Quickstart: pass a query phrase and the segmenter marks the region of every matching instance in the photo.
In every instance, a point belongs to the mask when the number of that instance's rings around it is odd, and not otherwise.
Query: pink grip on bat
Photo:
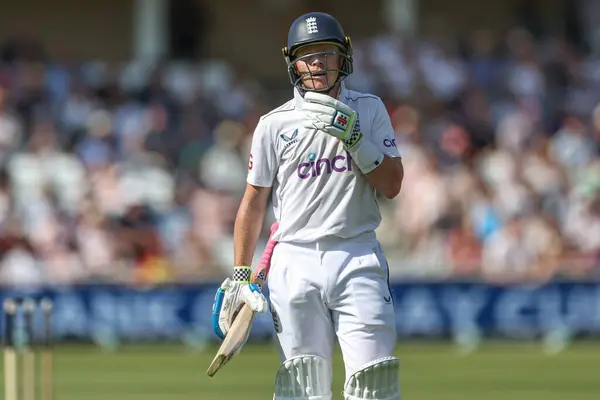
[[[270,239],[269,240],[263,253],[260,260],[253,279],[254,280],[257,276],[260,271],[263,270],[265,271],[265,276],[269,272],[271,260],[274,248],[278,242],[274,240]],[[271,233],[270,238],[276,232],[279,226],[277,222],[274,222],[270,229]]]

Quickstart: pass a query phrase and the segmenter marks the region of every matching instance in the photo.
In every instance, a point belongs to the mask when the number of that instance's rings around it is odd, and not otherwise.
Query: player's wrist
[[[252,272],[250,267],[248,266],[234,266],[233,271],[233,275],[232,277],[235,282],[239,282],[250,283],[251,279],[251,276]]]
[[[361,132],[359,120],[357,113],[352,113],[354,114],[350,117],[350,121],[342,139],[343,144],[346,149],[347,150],[351,149],[359,143],[363,136],[363,133]]]
[[[371,172],[380,165],[384,158],[384,154],[378,149],[376,145],[363,136],[361,133],[352,146],[348,146],[344,145],[346,149],[350,154],[353,160],[363,174],[367,174]]]
[[[345,135],[345,136],[342,140],[345,149],[349,151],[354,147],[358,145],[361,140],[363,136],[362,132],[355,130],[354,130]]]

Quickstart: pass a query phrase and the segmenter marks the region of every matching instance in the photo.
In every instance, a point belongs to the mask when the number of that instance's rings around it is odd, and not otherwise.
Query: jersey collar
[[[294,87],[294,99],[296,107],[301,108],[302,104],[304,103],[304,99],[302,95],[298,89]],[[345,98],[347,93],[347,90],[343,81],[340,86],[340,90],[338,94],[337,101],[341,98]]]

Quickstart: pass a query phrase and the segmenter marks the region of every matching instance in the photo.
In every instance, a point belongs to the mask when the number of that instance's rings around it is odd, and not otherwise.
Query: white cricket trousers
[[[348,240],[327,240],[310,244],[279,243],[275,248],[268,280],[271,307],[280,350],[281,362],[298,355],[312,354],[324,357],[331,364],[335,335],[338,339],[345,364],[346,379],[365,364],[376,359],[392,355],[396,343],[395,314],[388,281],[388,265],[381,247],[374,234],[370,234],[365,237]]]

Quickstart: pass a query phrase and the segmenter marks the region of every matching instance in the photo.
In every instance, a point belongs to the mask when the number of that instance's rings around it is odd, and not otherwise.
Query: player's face
[[[294,57],[296,59],[295,66],[297,71],[302,77],[303,86],[307,89],[314,90],[326,89],[332,86],[337,80],[341,66],[342,59],[340,55],[342,51],[339,47],[334,44],[319,43],[321,44],[314,44],[301,47],[295,52]]]

